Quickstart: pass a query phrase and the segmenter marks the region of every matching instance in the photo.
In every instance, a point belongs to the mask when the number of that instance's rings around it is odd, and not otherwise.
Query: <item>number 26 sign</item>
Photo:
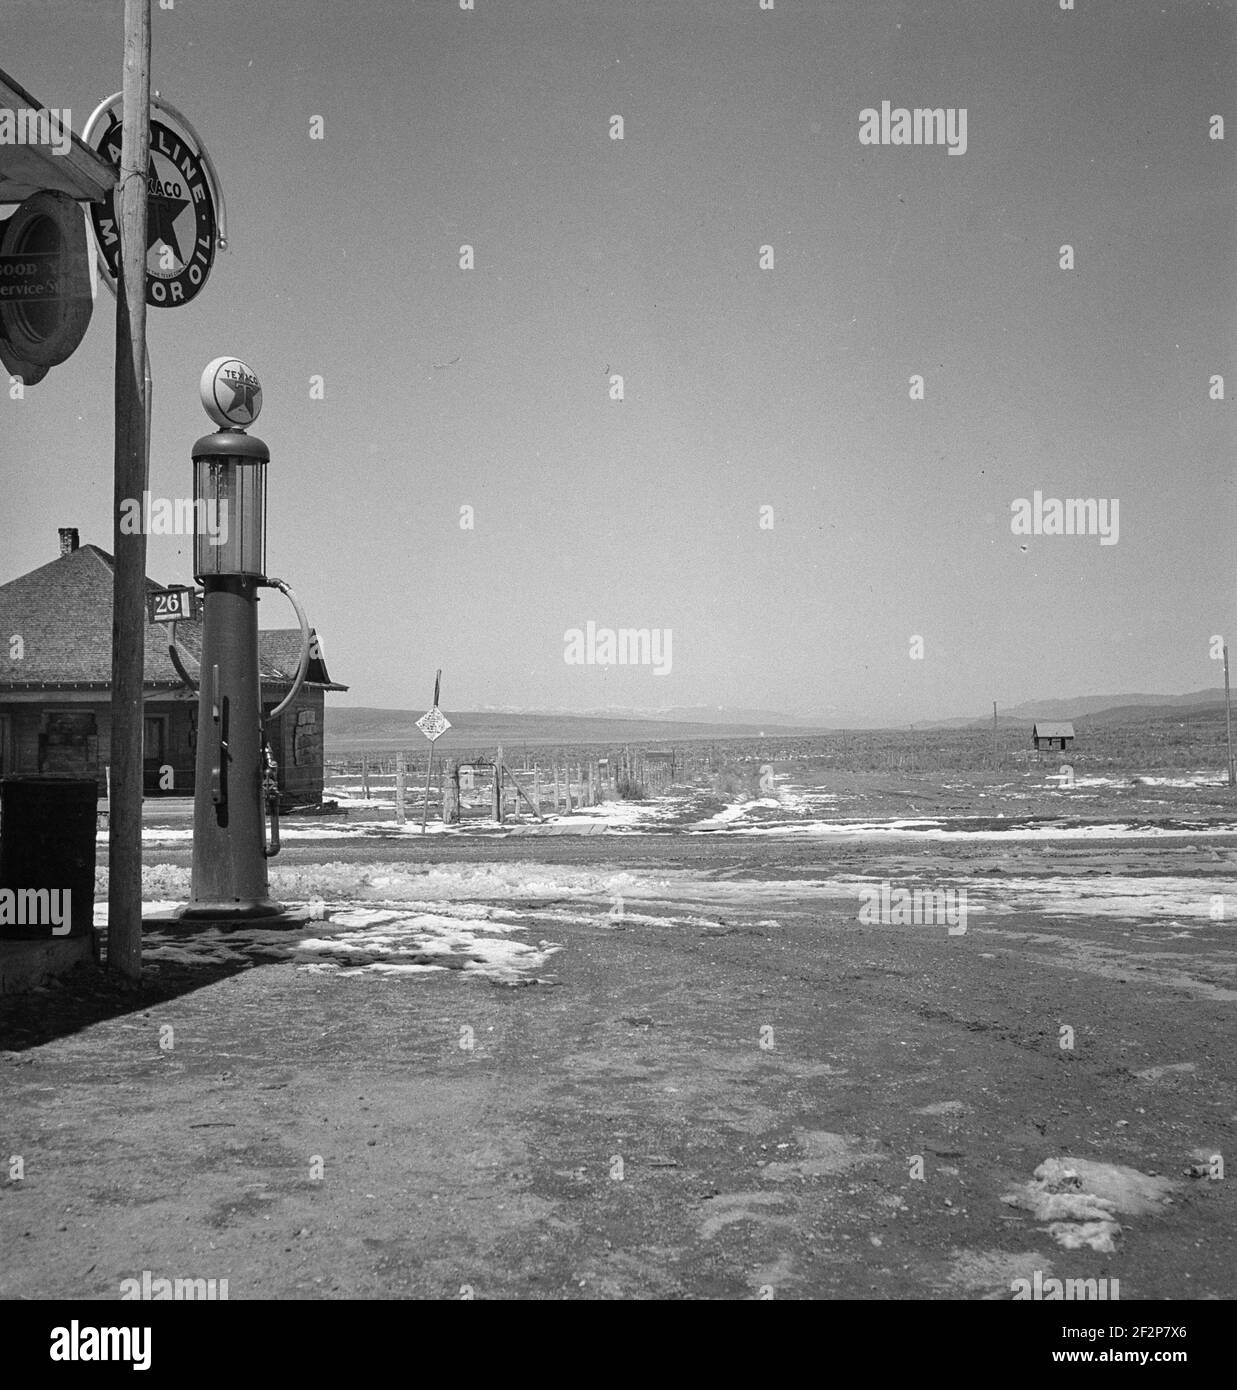
[[[194,589],[185,587],[153,592],[147,598],[149,619],[152,623],[169,622],[192,619],[194,615]]]

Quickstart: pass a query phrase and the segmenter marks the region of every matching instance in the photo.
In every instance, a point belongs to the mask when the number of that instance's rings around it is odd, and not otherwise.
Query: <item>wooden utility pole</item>
[[[1228,646],[1226,642],[1223,647],[1225,690],[1226,729],[1227,747],[1228,779],[1230,788],[1237,785],[1237,768],[1235,770],[1232,734]]]
[[[121,157],[116,203],[121,246],[120,274],[116,300],[112,676],[111,701],[111,813],[109,817],[108,969],[136,982],[141,976],[142,892],[143,705],[146,571],[146,536],[142,527],[132,535],[121,529],[132,499],[140,499],[146,484],[147,449],[146,384],[146,284],[151,42],[150,0],[124,0],[125,22]]]
[[[993,719],[992,742],[992,755],[994,769],[997,765],[998,759],[998,747],[997,743],[998,737],[997,708],[997,702],[993,700]]]

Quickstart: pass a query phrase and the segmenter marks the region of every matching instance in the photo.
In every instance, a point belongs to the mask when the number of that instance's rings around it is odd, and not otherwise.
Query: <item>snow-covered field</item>
[[[872,793],[864,789],[835,791],[783,782],[772,795],[721,802],[697,788],[676,787],[657,799],[643,802],[613,801],[563,814],[546,813],[539,822],[528,813],[499,825],[491,819],[470,819],[452,827],[430,817],[423,832],[420,815],[412,810],[402,825],[393,820],[391,802],[355,802],[344,816],[293,818],[280,823],[284,841],[400,840],[427,835],[459,837],[612,834],[687,834],[972,840],[1118,839],[1128,837],[1237,833],[1237,816],[1196,815],[1197,807],[1152,795],[1155,789],[1180,792],[1224,786],[1224,774],[1198,772],[1175,777],[1078,777],[1071,788],[1037,781],[976,787],[963,783],[942,783],[902,795],[908,815],[872,814]],[[142,833],[146,843],[170,845],[192,841],[192,827],[185,822],[159,825],[154,814]],[[996,810],[1003,803],[1024,803],[1033,796],[1060,813],[1052,815]],[[956,804],[933,816],[914,803],[944,794]],[[1113,793],[1148,789],[1136,806],[1118,798],[1123,814],[1113,815]],[[967,802],[993,804],[991,812],[956,809]]]
[[[720,928],[739,917],[773,929],[790,914],[811,919],[828,903],[831,920],[858,918],[863,891],[891,877],[902,886],[964,891],[972,930],[1014,913],[1039,913],[1045,924],[1066,931],[1071,919],[1106,918],[1153,926],[1169,935],[1186,934],[1212,921],[1237,919],[1237,891],[1231,877],[1202,878],[1117,876],[991,877],[960,873],[934,874],[928,882],[903,868],[875,874],[803,880],[716,878],[709,871],[676,868],[657,871],[517,862],[411,866],[339,863],[271,867],[272,896],[314,919],[305,933],[252,926],[180,934],[149,927],[145,959],[176,961],[225,960],[257,950],[293,961],[312,974],[414,976],[451,968],[507,985],[537,981],[564,944],[551,938],[566,926],[608,930],[620,925],[655,925],[666,930]],[[188,897],[190,870],[184,866],[152,865],[143,871],[149,912],[166,911]],[[100,900],[95,909],[96,925],[106,926],[108,905]]]
[[[981,931],[1014,913],[1034,914],[1068,932],[1070,921],[1095,918],[1142,923],[1168,935],[1187,935],[1209,922],[1237,918],[1233,879],[1088,873],[1034,875],[1034,865],[1015,848],[985,872],[978,854],[925,861],[925,841],[953,845],[1038,842],[1095,842],[1100,855],[1133,837],[1184,838],[1237,832],[1237,819],[1188,797],[1189,791],[1223,784],[1214,773],[1140,779],[1145,786],[1174,790],[1177,802],[1138,797],[1125,816],[1111,818],[1114,790],[1128,788],[1129,779],[1079,778],[1075,789],[1049,789],[1048,816],[994,808],[1043,786],[1037,781],[1004,786],[917,782],[875,788],[853,779],[830,789],[781,782],[771,794],[723,802],[703,789],[680,787],[647,802],[614,801],[541,820],[428,822],[427,834],[478,844],[478,863],[339,862],[330,846],[410,843],[422,835],[419,814],[398,825],[390,816],[390,805],[354,806],[347,818],[309,817],[281,824],[284,841],[321,844],[320,863],[271,862],[271,896],[313,920],[308,931],[251,927],[193,931],[150,924],[145,956],[152,961],[224,960],[257,951],[322,975],[409,976],[452,970],[508,984],[540,980],[564,945],[554,938],[565,928],[607,930],[623,923],[675,928],[720,928],[740,918],[765,928],[828,909],[831,922],[857,920],[863,891],[885,880],[907,887],[964,892],[970,928]],[[664,836],[759,841],[889,845],[872,855],[873,872],[807,879],[717,876],[701,868],[642,869],[537,862],[536,837],[545,835]],[[189,867],[147,863],[142,880],[148,913],[167,912],[190,896]],[[182,807],[180,824],[145,826],[148,862],[160,845],[182,850],[193,838]],[[527,852],[519,862],[485,862],[481,845],[498,837],[527,837]],[[878,804],[906,807],[907,815],[861,814]],[[107,925],[107,904],[102,895],[95,908],[97,925]],[[1100,814],[1085,820],[1088,799],[1102,798]],[[975,815],[975,797],[988,799],[994,811]]]

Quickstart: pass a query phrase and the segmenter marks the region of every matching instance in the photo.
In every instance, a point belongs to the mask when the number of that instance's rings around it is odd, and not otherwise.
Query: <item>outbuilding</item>
[[[1033,725],[1033,744],[1036,751],[1052,751],[1057,750],[1065,752],[1076,736],[1071,722],[1049,722],[1041,721]]]

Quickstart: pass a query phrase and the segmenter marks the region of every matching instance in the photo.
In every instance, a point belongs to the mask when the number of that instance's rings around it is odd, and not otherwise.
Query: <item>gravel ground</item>
[[[1233,1298],[1237,1260],[1232,1183],[1215,1180],[1237,1123],[1232,1013],[1237,977],[1231,930],[1237,836],[1102,843],[776,842],[757,836],[601,836],[330,846],[331,860],[365,869],[364,905],[328,902],[329,919],[296,933],[149,931],[143,988],[135,995],[92,975],[20,1000],[6,1000],[0,1023],[1,1153],[21,1159],[0,1182],[0,1297],[116,1299],[126,1278],[226,1279],[228,1298],[861,1298],[1008,1299],[1032,1277],[1119,1279],[1120,1298]],[[968,930],[859,920],[861,886],[967,887]],[[277,870],[303,883],[322,871],[323,849],[306,842],[286,849]],[[432,868],[437,891],[421,902],[408,883]],[[188,854],[157,852],[170,875]]]

